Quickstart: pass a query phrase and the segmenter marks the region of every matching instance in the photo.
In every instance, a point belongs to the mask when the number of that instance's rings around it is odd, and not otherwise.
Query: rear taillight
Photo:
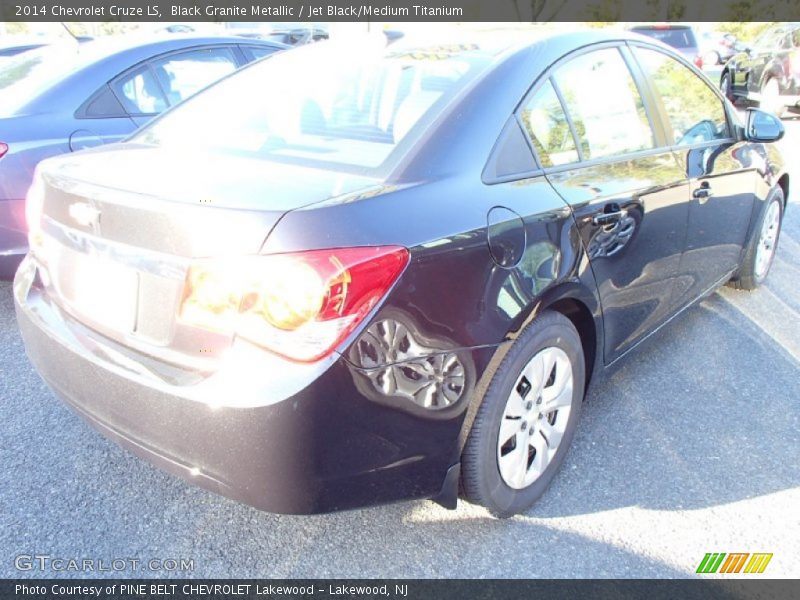
[[[277,354],[298,362],[312,362],[328,356],[355,328],[388,291],[408,263],[409,255],[405,248],[392,246],[347,248],[241,258],[197,261],[188,270],[179,316],[182,322],[202,328],[234,334]]]
[[[8,151],[8,146],[6,143],[0,142],[0,158],[2,158]]]
[[[697,55],[694,60],[694,64],[699,68],[703,68],[703,60],[701,55]]]

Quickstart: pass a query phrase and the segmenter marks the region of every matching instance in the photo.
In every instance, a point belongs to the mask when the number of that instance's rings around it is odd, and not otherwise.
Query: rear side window
[[[104,86],[101,90],[88,100],[84,107],[82,114],[82,118],[103,118],[126,117],[126,113],[123,107],[109,86]]]
[[[521,111],[521,120],[539,158],[542,167],[556,166],[578,161],[578,155],[570,128],[564,112],[557,95],[551,83],[548,79],[530,99]]]
[[[649,149],[655,146],[654,135],[648,119],[640,93],[622,56],[617,49],[610,48],[587,53],[579,56],[556,70],[554,77],[574,126],[584,160],[601,158]]]
[[[730,138],[726,114],[722,100],[712,91],[710,87],[691,70],[673,58],[657,51],[640,48],[633,48],[637,58],[649,76],[661,100],[672,129],[674,143],[680,146]]]
[[[276,50],[273,48],[264,46],[246,45],[242,45],[241,48],[248,62],[251,62],[272,54]]]
[[[226,47],[218,47],[193,50],[170,55],[164,58],[152,61],[152,66],[170,106],[178,103],[221,78],[236,70],[237,66],[236,60],[231,49]]]
[[[128,113],[132,115],[145,115],[158,114],[168,107],[167,100],[153,72],[146,65],[127,74],[113,83],[112,88]]]

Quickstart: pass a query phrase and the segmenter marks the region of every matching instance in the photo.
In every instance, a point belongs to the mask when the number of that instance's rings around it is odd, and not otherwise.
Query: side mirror
[[[779,140],[783,137],[785,130],[782,122],[778,117],[768,112],[752,108],[748,108],[747,113],[745,131],[745,139],[749,141],[758,142],[774,142]]]

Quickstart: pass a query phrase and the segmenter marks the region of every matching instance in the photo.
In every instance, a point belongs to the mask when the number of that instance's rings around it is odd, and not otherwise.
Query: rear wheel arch
[[[540,310],[548,310],[560,313],[569,319],[579,334],[583,348],[586,378],[585,382],[588,389],[596,363],[598,352],[598,328],[596,320],[588,306],[579,299],[572,297],[564,297],[544,306]]]

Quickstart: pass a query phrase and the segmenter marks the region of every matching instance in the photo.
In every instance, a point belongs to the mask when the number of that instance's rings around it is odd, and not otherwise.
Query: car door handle
[[[592,220],[593,224],[598,225],[609,225],[620,221],[628,212],[624,209],[617,209],[610,211],[595,215]]]
[[[713,196],[713,190],[709,186],[705,185],[698,188],[693,191],[693,197],[699,200],[701,204],[705,203],[709,198]]]

